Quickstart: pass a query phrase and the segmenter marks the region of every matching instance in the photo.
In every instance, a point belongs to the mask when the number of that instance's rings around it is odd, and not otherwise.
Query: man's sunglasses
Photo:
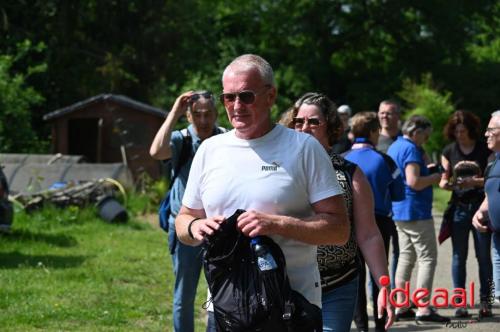
[[[199,100],[202,96],[205,99],[212,99],[213,96],[212,95],[210,92],[202,92],[200,93],[195,93],[191,95],[190,100],[191,102],[195,102]]]
[[[317,118],[309,118],[309,119],[298,117],[294,117],[292,123],[293,121],[294,126],[297,127],[302,128],[305,123],[306,123],[311,127],[316,127],[320,125],[321,123],[321,121]]]
[[[242,104],[243,103],[249,105],[254,103],[257,95],[263,92],[264,90],[258,93],[255,92],[250,90],[245,90],[235,93],[222,93],[220,96],[220,100],[224,105],[233,104],[236,100],[236,98],[238,98]],[[266,85],[264,89],[267,89],[271,87],[270,85]]]

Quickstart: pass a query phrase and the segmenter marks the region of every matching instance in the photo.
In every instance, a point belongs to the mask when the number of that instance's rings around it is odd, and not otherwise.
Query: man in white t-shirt
[[[221,98],[234,130],[206,140],[200,147],[193,161],[181,209],[175,221],[178,237],[184,244],[199,245],[205,236],[213,234],[225,217],[229,217],[238,209],[247,210],[238,219],[237,225],[240,231],[250,237],[265,235],[272,237],[280,246],[285,256],[291,287],[300,293],[313,304],[321,308],[321,289],[316,254],[318,244],[343,244],[347,241],[350,230],[342,195],[329,157],[320,144],[310,135],[299,133],[279,125],[274,125],[271,120],[270,110],[277,96],[272,69],[267,61],[256,55],[247,54],[234,59],[225,70],[222,77],[223,91]],[[213,331],[213,315],[209,313],[208,331]]]

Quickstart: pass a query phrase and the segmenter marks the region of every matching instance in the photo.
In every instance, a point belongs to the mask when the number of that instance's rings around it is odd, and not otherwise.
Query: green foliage
[[[163,179],[159,181],[154,181],[145,173],[140,176],[135,190],[128,193],[127,208],[135,215],[140,215],[150,213],[156,214],[160,203],[169,187],[168,182]]]
[[[470,53],[471,57],[479,63],[500,63],[500,2],[493,2],[491,10],[491,16],[485,17],[476,17],[476,26],[477,32],[468,44],[468,50]]]
[[[442,189],[437,186],[433,186],[433,208],[442,213],[443,213],[447,206],[447,204],[450,199],[451,195],[451,191],[449,191]]]
[[[425,145],[425,148],[428,153],[439,153],[442,149],[444,144],[443,140],[442,129],[450,116],[454,110],[451,100],[451,93],[446,91],[440,93],[434,86],[431,74],[424,74],[421,79],[420,83],[414,82],[410,80],[404,80],[403,84],[403,88],[399,95],[408,105],[410,111],[404,116],[407,118],[413,115],[421,115],[430,120],[434,129],[429,140]]]
[[[27,80],[30,76],[44,72],[47,68],[45,64],[30,65],[22,71],[16,70],[15,67],[18,62],[23,60],[31,52],[42,52],[45,47],[43,43],[33,46],[30,41],[26,40],[18,45],[14,55],[0,54],[0,152],[29,152],[42,150],[47,146],[46,141],[40,141],[37,136],[31,125],[32,117],[31,111],[33,106],[41,104],[44,100],[41,94],[36,91],[33,87],[27,84]]]
[[[452,93],[454,105],[459,108],[472,110],[485,119],[498,105],[498,86],[496,82],[500,76],[499,30],[500,4],[487,0],[455,0],[451,6],[447,1],[343,0],[322,1],[306,0],[235,0],[230,2],[221,0],[151,1],[47,1],[34,1],[29,7],[22,0],[2,4],[0,21],[5,37],[0,39],[0,54],[12,54],[16,44],[26,39],[47,44],[42,63],[48,63],[47,71],[35,78],[31,77],[28,83],[47,98],[40,106],[46,113],[103,92],[119,93],[169,110],[178,94],[190,89],[210,89],[217,95],[221,92],[220,80],[223,68],[236,56],[245,53],[258,53],[270,62],[274,69],[279,92],[276,106],[272,111],[275,119],[306,91],[319,91],[327,94],[338,104],[348,103],[356,111],[375,109],[381,100],[394,96],[402,88],[404,79],[416,81],[425,73],[430,72],[443,88]],[[39,57],[28,57],[18,64],[18,68],[26,68],[40,62]],[[34,127],[43,138],[48,136],[47,126],[38,118]],[[224,108],[219,104],[219,123],[227,125]]]

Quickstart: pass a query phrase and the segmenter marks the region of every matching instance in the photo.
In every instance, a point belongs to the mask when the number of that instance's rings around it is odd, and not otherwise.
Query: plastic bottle
[[[257,258],[257,263],[260,271],[267,271],[277,269],[277,265],[275,260],[270,252],[268,246],[262,243],[260,237],[252,238],[251,243],[253,249],[255,253]]]

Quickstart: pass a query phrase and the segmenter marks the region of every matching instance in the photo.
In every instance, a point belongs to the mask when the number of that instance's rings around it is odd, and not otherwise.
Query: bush
[[[440,153],[444,145],[444,139],[441,131],[450,116],[455,109],[451,102],[451,93],[446,91],[440,92],[434,86],[431,74],[426,74],[422,76],[421,83],[417,83],[407,79],[403,83],[403,88],[399,95],[409,106],[409,110],[404,117],[408,118],[413,115],[420,115],[424,116],[430,120],[433,126],[433,131],[428,142],[424,146],[427,152],[430,154]]]
[[[31,107],[39,104],[44,100],[43,96],[25,83],[29,76],[36,73],[44,72],[46,69],[46,64],[40,64],[28,67],[25,72],[16,71],[13,69],[15,64],[23,58],[30,52],[41,52],[44,48],[43,43],[33,47],[29,41],[25,41],[17,45],[17,53],[13,55],[0,54],[0,152],[37,152],[45,150],[48,145],[47,141],[39,140],[31,125]]]

